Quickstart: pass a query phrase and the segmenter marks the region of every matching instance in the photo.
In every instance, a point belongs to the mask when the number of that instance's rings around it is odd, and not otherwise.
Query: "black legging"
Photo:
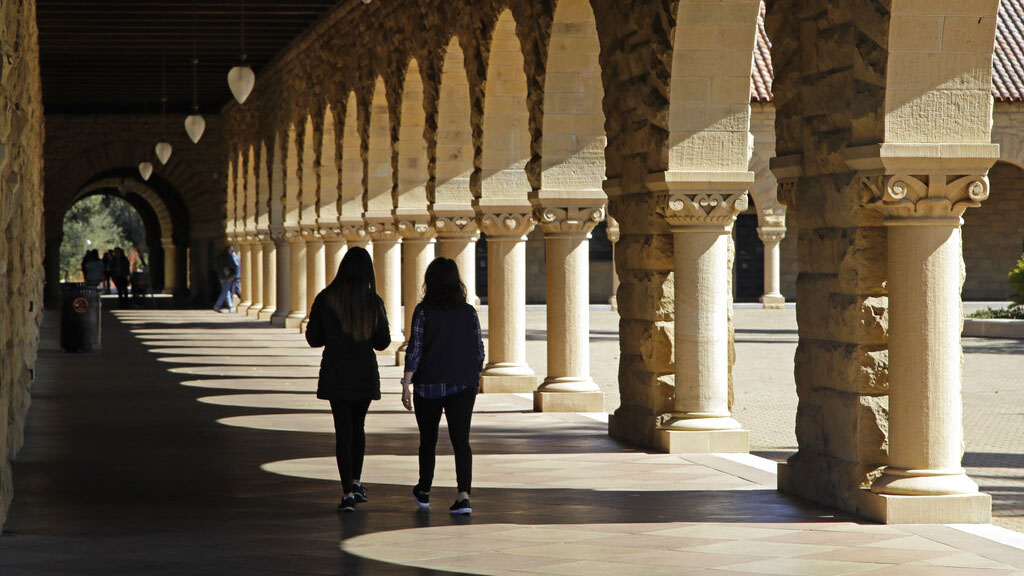
[[[330,401],[336,432],[336,458],[344,493],[348,494],[353,491],[353,479],[360,478],[365,452],[365,419],[371,399],[350,401]]]
[[[418,396],[414,397],[415,414],[420,433],[419,458],[419,488],[425,492],[429,492],[434,477],[436,445],[441,414],[445,414],[455,457],[458,491],[470,493],[472,481],[472,453],[469,441],[472,414],[475,403],[477,388],[471,388],[450,396],[437,399],[428,399]]]

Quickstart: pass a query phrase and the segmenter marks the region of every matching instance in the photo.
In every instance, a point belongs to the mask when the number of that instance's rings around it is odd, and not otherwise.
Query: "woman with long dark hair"
[[[364,248],[354,247],[349,249],[342,261],[334,281],[316,296],[309,317],[305,338],[311,347],[325,346],[320,367],[317,398],[330,401],[336,432],[336,457],[344,494],[338,507],[343,512],[354,511],[356,502],[367,502],[366,491],[360,481],[365,449],[364,421],[371,401],[380,399],[380,377],[374,349],[385,350],[391,343],[388,322],[382,300],[377,294],[371,257]]]
[[[414,311],[410,339],[406,354],[402,401],[407,411],[414,408],[420,434],[419,457],[419,480],[412,493],[420,508],[429,508],[429,495],[434,474],[436,445],[441,414],[445,413],[456,462],[458,494],[449,511],[453,514],[471,514],[470,501],[472,474],[472,453],[469,441],[471,419],[484,359],[484,350],[479,321],[475,308],[467,302],[467,291],[460,278],[456,263],[451,259],[437,258],[428,267],[425,274],[425,289],[423,298]]]

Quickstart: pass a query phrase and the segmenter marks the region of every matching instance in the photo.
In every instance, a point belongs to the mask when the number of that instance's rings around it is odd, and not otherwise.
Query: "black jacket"
[[[385,350],[391,343],[389,327],[382,300],[376,296],[377,318],[371,339],[366,341],[357,341],[349,334],[343,333],[339,320],[325,304],[322,291],[315,299],[310,314],[305,336],[310,346],[315,347],[325,346],[320,367],[317,395],[319,399],[344,401],[374,399],[381,399],[379,370],[374,350]]]

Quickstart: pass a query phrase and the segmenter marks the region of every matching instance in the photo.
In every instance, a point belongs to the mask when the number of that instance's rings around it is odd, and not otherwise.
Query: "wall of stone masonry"
[[[969,211],[964,215],[963,246],[966,274],[963,289],[963,300],[1002,301],[1008,299],[1010,292],[1007,275],[1024,253],[1024,169],[1012,164],[1000,161],[989,172],[991,195],[980,207]]]
[[[34,0],[0,3],[0,297],[3,301],[0,305],[0,527],[6,518],[13,496],[12,462],[23,443],[23,429],[30,401],[30,390],[37,353],[41,318],[43,273],[42,263],[43,157],[43,115],[38,57],[38,32],[36,26]]]
[[[55,302],[59,295],[56,256],[60,241],[63,217],[89,183],[111,177],[132,179],[141,182],[137,169],[139,162],[150,161],[154,166],[153,176],[145,184],[157,194],[166,206],[174,225],[174,240],[180,259],[191,251],[192,301],[198,304],[210,301],[216,294],[207,281],[212,258],[223,246],[226,178],[223,147],[223,128],[218,116],[206,114],[207,127],[199,144],[193,144],[184,132],[182,116],[168,115],[166,133],[158,115],[48,115],[46,119],[45,176],[46,198],[47,302]],[[167,165],[162,165],[156,160],[153,146],[165,136],[172,145],[173,153]],[[160,246],[149,246],[150,251],[162,253]],[[179,286],[184,286],[184,279],[178,279]]]
[[[882,141],[889,9],[885,0],[858,0],[840,3],[823,3],[810,0],[778,0],[769,4],[765,27],[774,42],[772,52],[776,74],[774,86],[778,156],[798,155],[802,176],[782,184],[781,200],[787,204],[789,217],[798,229],[799,269],[796,284],[800,341],[795,358],[795,377],[799,399],[796,427],[799,451],[780,472],[779,482],[781,490],[856,512],[858,490],[869,483],[887,461],[888,353],[887,347],[886,234],[879,216],[860,206],[860,184],[841,156],[846,147]]]

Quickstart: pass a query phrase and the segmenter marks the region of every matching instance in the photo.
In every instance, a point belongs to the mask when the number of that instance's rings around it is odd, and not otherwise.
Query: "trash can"
[[[61,348],[66,352],[85,352],[101,349],[101,311],[100,296],[98,290],[81,283],[63,283],[62,287],[61,310]]]

